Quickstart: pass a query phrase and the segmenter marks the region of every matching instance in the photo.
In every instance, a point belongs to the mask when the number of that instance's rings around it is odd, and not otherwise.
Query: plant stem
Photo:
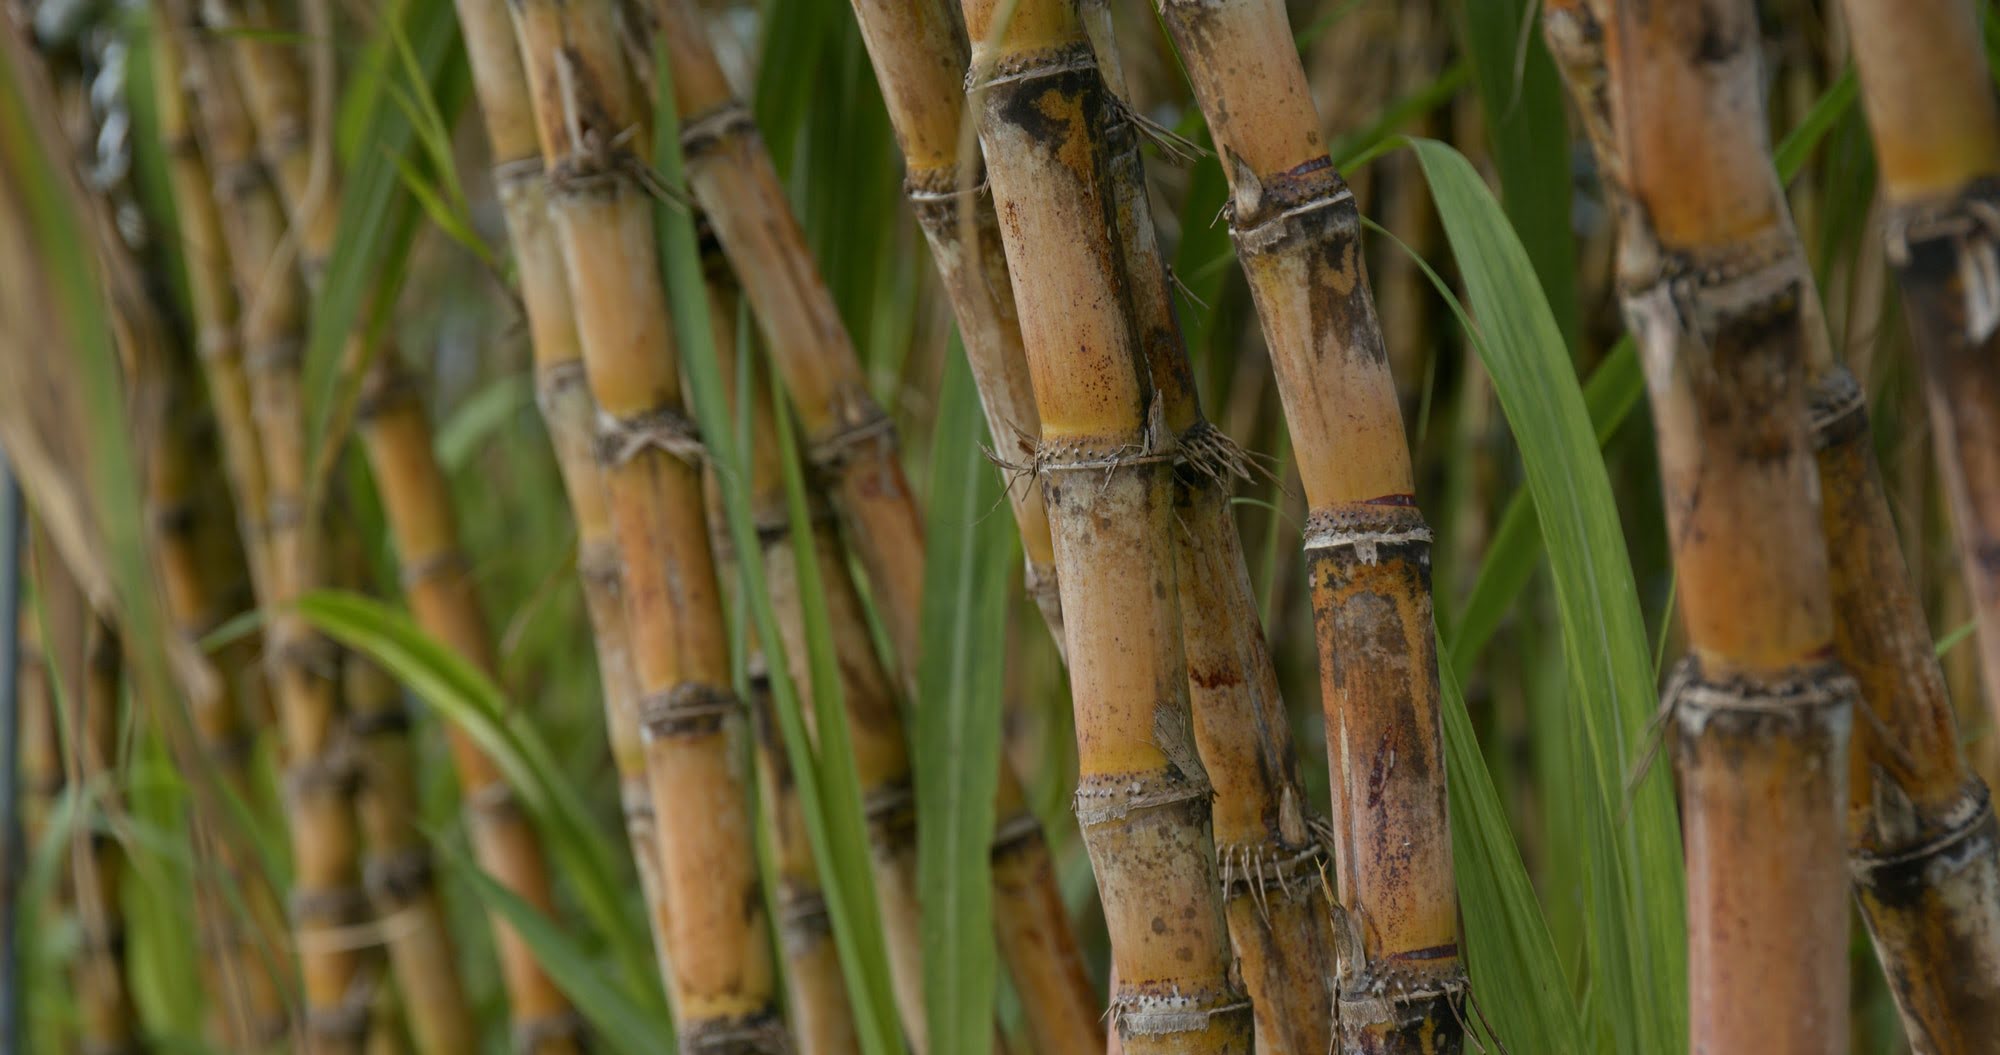
[[[631,852],[640,881],[662,979],[672,976],[665,945],[667,910],[660,884],[656,823],[647,783],[636,684],[621,586],[620,560],[604,489],[593,451],[594,407],[585,384],[582,354],[560,249],[548,210],[547,176],[537,142],[526,71],[507,9],[500,0],[458,0],[457,9],[494,166],[494,178],[519,278],[535,365],[537,402],[554,451],[577,532],[577,570],[592,631],[602,686],[606,725]]]
[[[1231,4],[1161,0],[1161,12],[1180,50],[1230,183],[1229,223],[1271,354],[1309,509],[1305,543],[1318,638],[1331,770],[1337,889],[1349,945],[1337,984],[1340,1043],[1346,1050],[1455,1051],[1462,1045],[1466,985],[1458,944],[1457,908],[1446,802],[1430,580],[1431,532],[1415,506],[1413,477],[1396,391],[1365,272],[1354,197],[1329,160],[1282,4],[1266,0]]]
[[[1645,359],[1689,655],[1668,691],[1677,722],[1689,885],[1691,1023],[1694,1050],[1846,1051],[1848,1029],[1843,807],[1854,684],[1841,668],[1807,402],[1807,368],[1821,319],[1769,156],[1752,7],[1734,0],[1704,0],[1678,9],[1620,3],[1606,26],[1608,125],[1624,200],[1619,274],[1626,315]]]
[[[1119,983],[1111,1011],[1127,1052],[1247,1052],[1251,1049],[1251,1010],[1229,975],[1228,935],[1210,826],[1209,782],[1195,747],[1180,626],[1171,525],[1173,436],[1144,376],[1141,339],[1132,324],[1104,148],[1096,133],[1108,100],[1081,23],[1063,0],[1023,0],[1006,16],[981,1],[965,4],[977,119],[1003,235],[1042,432],[1035,462],[1051,520],[1069,655],[1079,748],[1078,817],[1095,870]]]
[[[528,0],[512,8],[531,86],[540,146],[550,173],[549,199],[568,276],[588,385],[598,407],[597,451],[620,555],[652,800],[659,817],[660,857],[672,970],[670,986],[683,1050],[778,1053],[788,1045],[775,1008],[776,981],[756,864],[747,759],[737,749],[747,735],[742,704],[731,688],[726,633],[701,492],[699,440],[683,406],[650,199],[639,178],[647,153],[639,99],[622,53],[615,9],[605,0],[562,3]]]

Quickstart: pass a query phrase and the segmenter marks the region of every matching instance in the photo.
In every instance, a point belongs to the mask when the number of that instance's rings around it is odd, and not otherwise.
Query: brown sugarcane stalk
[[[1865,718],[1854,727],[1848,807],[1849,859],[1857,896],[1909,1033],[1918,1050],[1941,1053],[1976,1052],[2000,1027],[2000,966],[2000,947],[2000,872],[1996,872],[1996,839],[1988,792],[1961,757],[1950,701],[1921,607],[1902,554],[1870,439],[1865,399],[1851,374],[1835,362],[1821,329],[1809,327],[1806,355],[1812,428],[1817,453],[1839,659],[1858,681]],[[1603,63],[1605,29],[1594,3],[1570,0],[1545,7],[1547,36],[1587,120],[1611,196],[1622,199]]]
[[[256,44],[241,36],[232,42],[211,41],[185,5],[164,3],[161,22],[175,41],[203,155],[207,161],[241,311],[240,340],[255,428],[255,450],[231,452],[232,465],[260,464],[265,502],[260,548],[257,528],[245,533],[264,554],[255,586],[268,619],[264,638],[287,775],[285,799],[294,870],[290,915],[304,983],[304,1042],[312,1053],[360,1053],[372,1030],[369,953],[343,938],[343,929],[365,921],[371,903],[359,866],[361,836],[352,803],[357,778],[351,754],[345,750],[344,709],[338,687],[338,653],[290,608],[292,601],[325,580],[319,555],[307,531],[304,403],[298,374],[304,339],[305,304],[284,215],[257,154],[256,138],[237,78],[223,52]],[[416,1035],[461,1036],[465,1031],[445,1020],[464,1004],[441,999],[418,1004],[410,1022]],[[442,933],[442,920],[405,913],[389,949],[392,961],[425,930]],[[207,360],[212,390],[227,390],[228,377],[217,379],[215,359]],[[222,441],[239,445],[249,438],[225,428]]]
[[[744,646],[751,718],[756,735],[761,807],[767,827],[778,885],[775,898],[779,946],[783,953],[787,1011],[795,1044],[801,1055],[849,1055],[860,1051],[859,1033],[799,795],[797,783],[774,708],[769,663],[754,628],[746,628],[749,636]],[[714,340],[726,402],[739,414],[748,414],[751,485],[767,590],[781,620],[798,620],[796,582],[788,574],[781,587],[780,572],[790,572],[789,514],[780,474],[768,383],[758,374],[748,399],[762,402],[763,411],[739,399],[736,323],[740,294],[704,218],[697,217]],[[740,589],[743,582],[721,501],[721,483],[711,465],[703,472],[711,536],[722,580]],[[800,663],[788,662],[787,670],[802,692],[810,692],[810,675]],[[782,632],[787,649],[796,633]],[[786,567],[772,566],[774,552]]]
[[[1609,119],[1627,216],[1618,269],[1626,316],[1645,358],[1689,655],[1668,691],[1675,715],[1689,879],[1691,1045],[1697,1051],[1843,1052],[1848,1037],[1843,808],[1854,685],[1837,660],[1836,625],[1808,415],[1807,366],[1822,321],[1768,154],[1754,12],[1737,0],[1705,0],[1677,6],[1618,3],[1606,25]]]
[[[498,673],[492,637],[460,545],[447,481],[434,453],[428,417],[413,381],[393,348],[382,348],[371,365],[357,412],[359,431],[398,553],[405,592],[419,626],[491,676]],[[339,197],[336,180],[316,170],[301,141],[309,123],[305,110],[307,91],[300,63],[274,61],[270,52],[284,53],[283,45],[251,40],[236,45],[245,91],[264,156],[275,172],[283,203],[299,240],[307,281],[315,281],[332,246]],[[449,738],[476,861],[505,888],[545,915],[555,914],[551,878],[539,836],[496,764],[466,731],[453,726]],[[583,1049],[584,1024],[523,939],[497,910],[492,915],[516,1049],[552,1055]],[[256,0],[238,4],[238,25],[256,27],[270,19]],[[351,344],[350,359],[361,359],[364,350]]]
[[[734,97],[711,46],[701,13],[691,0],[661,0],[655,7],[672,75],[690,190],[705,212],[736,271],[788,394],[799,413],[810,463],[823,476],[876,593],[885,625],[902,661],[913,669],[921,638],[919,619],[924,549],[921,519],[904,476],[890,420],[868,391],[859,362],[833,300],[821,278],[748,110]]]
[[[963,79],[968,47],[959,15],[945,0],[893,3],[882,0],[855,0],[853,6],[906,166],[906,195],[924,232],[950,302],[996,450],[1009,462],[1029,460],[1040,430],[996,217],[974,143],[965,135]],[[1011,487],[1007,491],[1026,557],[1025,587],[1043,615],[1060,650],[1064,645],[1048,518],[1038,487]],[[961,152],[969,152],[969,173],[961,163]]]
[[[1982,44],[1979,9],[1960,0],[1912,0],[1895,4],[1849,0],[1844,5],[1878,161],[1889,257],[1896,270],[1923,375],[1937,452],[1974,615],[1989,713],[2000,715],[2000,357],[2000,318],[1995,315],[2000,279],[2000,115]]]
[[[1195,749],[1175,583],[1171,466],[1174,438],[1144,374],[1143,337],[1133,326],[1104,148],[1095,131],[1108,100],[1081,23],[1063,0],[1023,0],[1005,17],[983,1],[965,4],[976,115],[1005,246],[1042,432],[1035,460],[1053,531],[1077,721],[1080,777],[1075,805],[1105,911],[1119,985],[1111,1011],[1127,1052],[1249,1052],[1252,1032],[1251,1011],[1229,975],[1229,941],[1210,826],[1210,787]]]
[[[701,492],[699,439],[683,408],[674,344],[644,171],[647,144],[640,100],[624,58],[614,7],[605,0],[522,0],[512,7],[534,105],[539,145],[549,172],[549,203],[567,273],[588,386],[598,409],[596,450],[618,546],[652,802],[657,813],[672,998],[684,1050],[776,1053],[788,1046],[775,1006],[776,978],[757,873],[746,761],[737,749],[746,734],[743,706],[731,688],[725,628]]]
[[[1457,1051],[1462,1045],[1465,981],[1460,952],[1445,789],[1430,581],[1431,533],[1418,509],[1397,394],[1362,261],[1359,218],[1351,193],[1331,165],[1282,4],[1267,0],[1232,3],[1162,0],[1161,10],[1183,58],[1230,183],[1229,222],[1269,346],[1310,512],[1305,541],[1317,631],[1330,756],[1337,888],[1351,941],[1337,984],[1340,1041],[1346,1050]]]
[[[654,814],[646,781],[645,757],[624,604],[620,594],[620,559],[593,447],[594,407],[585,383],[579,339],[560,250],[548,211],[546,172],[538,146],[528,82],[510,16],[503,0],[459,0],[457,10],[494,167],[494,180],[515,259],[534,361],[538,405],[549,436],[577,532],[577,570],[593,635],[612,759],[619,778],[621,806],[663,979],[672,973],[665,955],[665,905],[660,887]]]
[[[904,685],[915,685],[919,649],[923,553],[922,521],[903,474],[890,421],[869,394],[849,337],[816,268],[749,114],[732,96],[694,6],[681,0],[663,0],[657,7],[673,75],[691,189],[708,216],[759,321],[781,380],[801,418],[809,462],[822,478],[865,572],[897,653]],[[1016,777],[1003,765],[995,850],[997,939],[1036,1032],[1048,1051],[1095,1049],[1099,1031],[1079,1015],[1089,985],[1053,880],[1042,830],[1023,805]],[[978,265],[984,275],[996,261],[985,255]]]
[[[1255,1014],[1258,1050],[1269,1055],[1325,1052],[1332,1048],[1335,964],[1331,922],[1320,879],[1329,861],[1321,837],[1326,821],[1309,815],[1286,712],[1228,500],[1234,479],[1248,477],[1247,456],[1203,415],[1173,304],[1170,280],[1157,243],[1140,150],[1140,119],[1127,107],[1108,5],[1093,1],[1079,6],[1110,95],[1098,128],[1110,162],[1109,173],[1133,322],[1143,344],[1154,397],[1176,439],[1174,486],[1176,577],[1197,747],[1215,790],[1213,823],[1236,961]]]

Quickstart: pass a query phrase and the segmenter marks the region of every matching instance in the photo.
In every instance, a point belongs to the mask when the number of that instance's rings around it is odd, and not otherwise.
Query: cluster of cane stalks
[[[1305,513],[1299,536],[1330,782],[1326,802],[1310,793],[1231,497],[1265,468],[1205,412],[1148,178],[1151,160],[1196,149],[1141,113],[1107,0],[852,0],[905,169],[905,190],[976,383],[1024,558],[1023,584],[1066,666],[1078,767],[1072,804],[1109,947],[1108,994],[1096,989],[1042,822],[1003,763],[990,845],[995,950],[1021,1007],[1020,1051],[1147,1055],[1457,1053],[1485,1043],[1460,925],[1432,583],[1432,544],[1406,419],[1417,314],[1400,278],[1378,314],[1356,192],[1336,169],[1295,30],[1279,0],[1157,0],[1228,190],[1222,214],[1268,359]],[[28,842],[44,837],[60,796],[88,796],[95,820],[73,836],[51,909],[79,921],[71,984],[84,1051],[147,1051],[124,935],[123,729],[157,721],[195,793],[193,910],[210,1042],[220,1050],[454,1054],[479,1050],[482,1027],[422,816],[413,716],[395,675],[314,629],[298,605],[326,588],[396,596],[423,634],[492,682],[503,672],[415,365],[364,322],[340,352],[353,414],[316,433],[304,359],[342,227],[342,176],[329,141],[330,12],[257,0],[157,0],[142,13],[175,245],[149,238],[138,195],[101,155],[130,124],[122,53],[51,6],[7,15],[6,70],[60,157],[101,156],[64,183],[88,222],[142,467],[145,549],[182,662],[169,700],[121,672],[135,645],[33,486],[32,611],[20,621],[19,744]],[[678,1047],[697,1055],[874,1051],[774,700],[773,679],[833,691],[852,753],[898,1045],[947,1055],[929,1036],[911,726],[934,702],[919,691],[927,539],[891,411],[878,400],[778,170],[694,0],[454,0],[531,360],[534,394],[566,500],[622,822]],[[1751,0],[1546,0],[1539,16],[1616,221],[1615,287],[1645,369],[1685,655],[1664,688],[1688,876],[1688,996],[1693,1051],[1835,1053],[1849,1049],[1848,904],[1857,903],[1914,1051],[1985,1052],[2000,1033],[2000,827],[1961,737],[1873,444],[1863,384],[1843,365],[1771,151],[1757,15]],[[1885,246],[1909,316],[1988,688],[2000,709],[2000,117],[1970,0],[1844,0],[1884,192]],[[491,744],[452,724],[447,748],[474,863],[523,908],[560,921],[559,868]],[[489,916],[512,1047],[549,1055],[596,1050],[602,1038],[512,916]],[[742,469],[754,533],[731,532],[686,364],[712,354],[748,445]],[[713,348],[681,346],[660,210],[695,212]],[[289,841],[288,889],[273,889],[235,817],[276,797]],[[378,507],[398,573],[377,583],[354,505]],[[654,166],[661,126],[676,128],[686,187],[666,187]],[[730,615],[763,600],[776,612],[775,637],[734,632]],[[814,615],[831,629],[832,684],[812,667]],[[349,429],[373,494],[338,474]],[[272,797],[255,760],[268,730],[283,787]],[[5,205],[22,210],[20,179],[0,165]],[[805,465],[803,521],[785,470]]]

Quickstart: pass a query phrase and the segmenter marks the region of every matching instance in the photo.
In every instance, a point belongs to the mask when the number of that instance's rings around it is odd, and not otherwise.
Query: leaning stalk
[[[1807,401],[1807,363],[1819,320],[1809,272],[1803,267],[1768,152],[1753,10],[1737,0],[1703,0],[1679,7],[1618,3],[1607,48],[1609,123],[1627,197],[1618,271],[1626,315],[1645,358],[1689,655],[1668,692],[1676,719],[1689,882],[1691,1042],[1695,1051],[1845,1052],[1848,1032],[1843,811],[1854,684],[1840,666]]]
[[[1939,464],[1951,508],[1962,565],[1976,620],[1988,709],[2000,716],[2000,298],[2000,114],[1982,43],[1979,9],[1965,0],[1848,0],[1844,5],[1879,165],[1881,189],[1888,215],[1886,234],[1925,383]]]
[[[2000,870],[1996,870],[1996,835],[1987,790],[1966,768],[1957,745],[1955,722],[1923,613],[1902,556],[1870,438],[1865,400],[1852,375],[1833,362],[1821,323],[1813,321],[1807,335],[1808,402],[1819,473],[1839,659],[1856,679],[1869,719],[1854,726],[1848,804],[1849,863],[1858,899],[1913,1042],[1924,1052],[1974,1052],[2000,1029],[2000,969],[1966,969],[1966,964],[2000,964]],[[1593,3],[1571,0],[1545,8],[1548,40],[1586,120],[1609,191],[1623,213],[1622,172],[1610,129],[1609,85],[1602,70],[1607,31]]]
[[[1040,430],[997,219],[975,143],[963,140],[963,77],[968,48],[958,14],[941,0],[902,4],[856,0],[853,5],[906,166],[906,195],[928,242],[951,305],[996,450],[1004,460],[1025,463],[1032,455]],[[1060,651],[1064,643],[1049,524],[1039,487],[1027,486],[1007,490],[1026,559],[1025,587],[1043,615]],[[969,148],[973,156],[962,166],[961,153]]]
[[[601,0],[522,0],[512,7],[534,102],[539,145],[549,170],[549,204],[567,271],[588,386],[598,408],[597,453],[620,556],[652,800],[657,813],[673,1003],[684,1051],[780,1052],[788,1045],[775,1006],[776,981],[755,858],[749,775],[738,747],[747,735],[742,704],[732,689],[726,634],[701,493],[700,442],[683,405],[649,194],[644,190],[645,127],[611,3]]]
[[[1106,157],[1092,132],[1108,101],[1081,24],[1067,2],[1023,0],[1003,23],[993,6],[966,3],[977,117],[996,208],[1008,221],[1002,230],[1042,432],[1035,460],[1053,532],[1076,712],[1080,774],[1076,808],[1105,910],[1119,988],[1113,995],[1113,1017],[1128,1052],[1249,1052],[1251,1011],[1230,977],[1228,936],[1211,833],[1208,779],[1195,749],[1175,582],[1170,464],[1174,441],[1143,373],[1142,338],[1130,321]]]
[[[1447,814],[1430,578],[1431,533],[1417,507],[1397,395],[1362,261],[1358,213],[1351,192],[1331,165],[1282,4],[1270,1],[1161,0],[1161,11],[1182,55],[1230,183],[1229,223],[1270,350],[1310,511],[1306,536],[1333,783],[1334,875],[1352,941],[1337,980],[1340,1043],[1348,1050],[1457,1051],[1462,1045],[1465,991]]]

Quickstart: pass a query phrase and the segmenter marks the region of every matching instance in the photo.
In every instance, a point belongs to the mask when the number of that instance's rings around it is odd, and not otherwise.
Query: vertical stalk
[[[394,348],[381,348],[370,367],[357,412],[358,428],[397,550],[405,592],[417,622],[427,632],[489,674],[498,674],[492,637],[461,550],[447,481],[436,458],[428,418],[414,383]],[[271,61],[284,46],[251,40],[238,43],[237,51],[259,143],[275,174],[286,212],[299,239],[307,282],[315,282],[331,249],[340,196],[334,180],[314,171],[305,149],[309,125],[302,65]],[[508,890],[544,914],[554,915],[553,886],[539,836],[496,764],[466,731],[453,727],[449,739],[477,864]],[[497,911],[488,915],[496,935],[516,1049],[552,1055],[583,1049],[585,1025],[515,929]],[[269,22],[260,0],[242,0],[237,24],[257,28]],[[356,343],[347,352],[356,360],[366,352]]]
[[[38,639],[31,635],[24,607],[26,521],[23,496],[4,451],[0,449],[0,634],[7,635],[0,642],[0,1048],[19,1049],[23,1036],[19,940],[26,847],[32,845],[24,819],[31,790],[23,786],[28,752],[25,746],[33,722],[47,723],[46,705],[30,698],[31,664],[34,678],[45,678]],[[35,720],[27,717],[37,709],[42,713]]]
[[[774,709],[769,662],[753,628],[746,627],[745,658],[751,716],[757,739],[761,806],[770,835],[778,886],[775,897],[779,945],[783,951],[788,1016],[800,1055],[847,1055],[861,1051],[856,1022],[800,800],[798,787]],[[789,560],[789,512],[778,476],[776,437],[769,411],[771,390],[759,375],[748,399],[762,402],[763,412],[739,399],[736,325],[738,291],[703,219],[698,219],[718,364],[727,403],[739,413],[749,414],[753,499],[762,554],[766,564],[766,586],[782,619],[796,619],[797,592],[779,589],[779,570],[770,564],[775,553]],[[742,580],[720,500],[720,483],[711,467],[704,473],[712,539],[723,580],[741,587]],[[810,677],[801,678],[795,663],[790,673],[802,691],[810,691]],[[769,496],[776,480],[775,518]]]
[[[594,407],[584,381],[582,354],[559,246],[548,210],[548,183],[537,141],[527,75],[504,0],[458,0],[457,10],[494,167],[493,174],[520,282],[534,362],[537,403],[550,438],[577,533],[577,570],[591,627],[601,682],[607,730],[631,852],[641,884],[662,978],[672,975],[665,955],[666,909],[660,885],[655,817],[647,785],[636,686],[621,588],[620,560],[593,448]]]
[[[1430,579],[1431,533],[1415,503],[1413,476],[1396,391],[1363,264],[1354,196],[1330,163],[1282,4],[1271,1],[1161,0],[1160,7],[1208,121],[1230,184],[1229,223],[1270,350],[1310,512],[1305,542],[1317,632],[1331,769],[1337,891],[1351,942],[1337,980],[1339,1035],[1346,1050],[1444,1052],[1462,1048],[1465,992],[1446,801]]]
[[[838,511],[897,654],[905,685],[915,685],[918,662],[924,543],[920,516],[903,473],[890,421],[868,392],[858,359],[747,111],[730,93],[695,6],[685,0],[662,0],[657,6],[673,75],[690,187],[713,225],[719,242],[732,262],[804,429],[807,455]],[[1078,1018],[1088,986],[1048,863],[1044,833],[1023,805],[1016,776],[1003,766],[999,794],[1001,802],[995,850],[997,943],[1025,1000],[1032,1026],[1054,1052],[1075,1043],[1095,1048],[1098,1030]],[[988,249],[978,265],[982,281],[998,263]],[[996,367],[1020,384],[1019,367],[996,362]],[[1004,318],[994,337],[1005,350]]]
[[[1327,864],[1323,818],[1310,822],[1286,712],[1228,500],[1232,482],[1248,477],[1247,456],[1207,420],[1199,403],[1151,213],[1140,146],[1139,120],[1126,105],[1109,6],[1096,0],[1079,6],[1109,93],[1096,130],[1109,160],[1109,177],[1133,322],[1142,343],[1154,398],[1175,438],[1174,509],[1177,584],[1196,743],[1214,788],[1214,837],[1221,864],[1233,952],[1255,1015],[1258,1051],[1267,1055],[1309,1055],[1332,1049],[1335,974],[1331,922],[1320,879]]]
[[[346,744],[336,651],[291,610],[291,602],[324,580],[319,555],[309,547],[306,519],[305,415],[299,375],[305,308],[285,219],[261,163],[244,98],[220,49],[254,49],[260,42],[242,36],[229,43],[211,42],[183,5],[163,3],[161,23],[174,38],[209,172],[240,304],[240,341],[255,434],[253,451],[239,449],[250,437],[224,429],[223,441],[240,446],[229,457],[234,466],[262,465],[263,527],[250,530],[250,544],[264,553],[256,585],[260,607],[268,614],[264,639],[287,773],[285,801],[293,864],[290,916],[304,983],[306,1046],[315,1053],[361,1053],[371,1029],[367,955],[338,933],[365,920],[371,902],[359,868],[360,838],[352,800],[358,778]],[[464,1034],[445,1018],[464,1009],[462,1001],[419,1008],[412,1023],[420,1044],[430,1030],[443,1037]],[[442,930],[442,920],[407,913],[405,937]],[[205,360],[212,390],[225,391],[230,383],[225,363]],[[393,960],[407,939],[389,943]]]
[[[1870,439],[1865,399],[1850,372],[1835,363],[1820,324],[1810,324],[1807,332],[1808,403],[1817,458],[1839,659],[1857,680],[1867,719],[1854,727],[1848,802],[1849,864],[1860,905],[1914,1045],[1930,1053],[1972,1052],[2000,1027],[2000,972],[1966,967],[2000,962],[2000,867],[1989,793],[1962,761],[1946,684],[1898,540]],[[1593,2],[1570,0],[1545,8],[1547,36],[1585,119],[1618,212],[1627,216],[1603,62],[1607,29]]]
[[[530,83],[540,147],[549,171],[549,201],[568,275],[587,382],[598,409],[597,452],[620,555],[652,800],[662,822],[658,828],[673,996],[684,1050],[776,1053],[788,1046],[774,1003],[776,981],[755,858],[746,761],[739,748],[747,734],[742,704],[731,688],[726,635],[701,494],[699,438],[684,410],[652,216],[653,204],[639,178],[645,166],[644,122],[611,4],[604,0],[517,0],[512,9]]]
[[[1768,154],[1753,10],[1737,0],[1705,0],[1676,6],[1618,3],[1606,53],[1611,127],[1628,200],[1618,271],[1626,315],[1646,361],[1689,655],[1668,691],[1676,718],[1688,876],[1693,1049],[1845,1052],[1848,1031],[1842,812],[1853,685],[1838,661],[1827,555],[1807,411],[1807,364],[1820,316]]]
[[[1889,259],[1896,269],[1924,380],[1937,454],[1978,632],[1987,707],[2000,716],[2000,306],[2000,114],[1982,43],[1979,8],[1963,0],[1910,0],[1894,4],[1849,0],[1844,5],[1879,165]]]
[[[1133,327],[1103,144],[1093,134],[1107,101],[1082,24],[1063,0],[1023,0],[1007,17],[981,1],[965,4],[977,120],[998,212],[1042,431],[1034,462],[1050,515],[1069,653],[1081,769],[1075,805],[1104,905],[1119,988],[1113,995],[1112,1016],[1128,1052],[1249,1052],[1252,1032],[1251,1011],[1229,975],[1228,934],[1210,828],[1209,782],[1196,751],[1181,640],[1171,525],[1173,437],[1144,375],[1142,337]]]

